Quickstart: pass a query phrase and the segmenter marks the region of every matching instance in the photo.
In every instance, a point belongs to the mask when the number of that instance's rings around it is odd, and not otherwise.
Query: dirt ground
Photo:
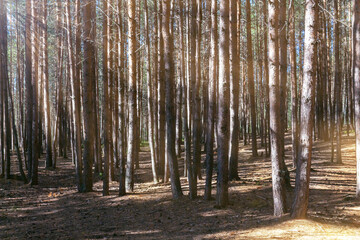
[[[239,170],[241,181],[231,182],[229,191],[230,205],[227,209],[214,209],[215,201],[204,201],[202,197],[204,188],[204,180],[199,180],[199,198],[193,201],[188,199],[188,186],[185,177],[181,178],[184,195],[182,199],[176,201],[172,200],[170,185],[165,183],[154,185],[152,179],[149,152],[144,147],[140,153],[140,169],[136,170],[136,178],[135,191],[123,197],[118,197],[118,182],[111,182],[111,196],[102,197],[102,182],[96,182],[92,193],[77,193],[75,183],[75,171],[70,159],[58,159],[58,168],[52,171],[44,169],[44,159],[40,160],[39,179],[39,186],[32,187],[19,181],[0,179],[0,239],[248,239],[360,239],[360,201],[354,198],[355,186],[355,141],[353,136],[348,137],[344,136],[342,149],[343,153],[343,164],[330,164],[330,143],[316,142],[314,146],[314,156],[312,164],[309,211],[309,220],[293,220],[286,216],[279,219],[272,216],[273,209],[271,185],[271,165],[268,157],[251,158],[251,146],[241,146],[239,150],[240,157]],[[286,161],[290,171],[293,187],[295,174],[291,166],[291,145],[286,145]],[[288,205],[291,206],[293,190],[288,191]],[[180,158],[181,174],[183,160]],[[14,159],[14,172],[17,167]],[[217,192],[213,188],[213,195]]]

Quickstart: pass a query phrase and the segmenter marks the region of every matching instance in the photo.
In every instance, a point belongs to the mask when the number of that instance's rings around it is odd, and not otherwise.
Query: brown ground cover
[[[70,159],[59,159],[57,170],[44,170],[44,159],[41,159],[39,173],[39,186],[32,187],[15,180],[0,179],[0,239],[318,239],[360,239],[360,201],[354,198],[355,184],[355,153],[354,136],[343,137],[343,164],[339,165],[330,163],[330,143],[315,142],[311,181],[309,220],[292,220],[288,216],[278,219],[272,216],[271,168],[270,159],[265,157],[251,158],[251,146],[241,146],[239,150],[240,157],[239,170],[241,181],[230,182],[230,206],[226,209],[214,209],[215,201],[204,201],[202,196],[192,202],[186,197],[188,189],[186,178],[182,177],[181,180],[185,197],[177,201],[172,200],[169,183],[155,185],[151,181],[151,168],[149,150],[143,147],[140,156],[141,168],[136,171],[136,178],[135,192],[122,197],[117,196],[118,182],[111,182],[111,196],[102,197],[102,182],[96,182],[92,193],[77,193],[75,183],[75,171]],[[295,173],[291,167],[291,147],[288,143],[286,147],[286,160],[291,172],[292,185],[294,185]],[[203,194],[204,180],[199,180],[199,196]],[[288,205],[291,206],[293,190],[288,190]],[[14,172],[17,168],[15,158],[13,164]]]

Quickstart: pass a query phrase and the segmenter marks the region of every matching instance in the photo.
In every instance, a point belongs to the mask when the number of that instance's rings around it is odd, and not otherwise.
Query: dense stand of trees
[[[26,183],[38,185],[39,158],[45,156],[45,168],[57,168],[57,156],[68,157],[69,152],[73,160],[79,192],[92,192],[94,181],[103,180],[103,195],[109,195],[109,181],[119,181],[119,196],[134,191],[135,173],[140,166],[139,152],[141,143],[149,143],[153,183],[170,181],[174,199],[183,196],[180,175],[187,177],[190,199],[198,197],[198,179],[202,179],[202,168],[206,169],[205,200],[211,200],[214,168],[217,176],[216,207],[227,207],[229,180],[239,180],[239,145],[251,143],[252,157],[271,157],[274,209],[274,215],[281,216],[287,212],[287,191],[290,186],[289,167],[296,168],[295,195],[290,214],[297,218],[307,217],[313,140],[332,141],[331,161],[342,162],[341,148],[342,134],[355,130],[357,153],[357,173],[356,196],[360,195],[360,6],[359,1],[295,0],[265,0],[261,1],[239,0],[151,0],[133,1],[111,0],[102,1],[88,0],[18,0],[12,1],[0,0],[0,114],[1,176],[8,179],[16,177],[11,169],[12,153],[17,159],[20,177]],[[285,160],[285,134],[288,130],[292,134],[292,166],[287,166]],[[202,163],[204,152],[205,168]]]

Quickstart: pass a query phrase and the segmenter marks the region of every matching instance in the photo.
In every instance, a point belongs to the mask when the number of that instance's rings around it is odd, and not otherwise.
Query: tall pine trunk
[[[280,110],[279,75],[279,45],[278,41],[279,37],[278,28],[279,4],[278,0],[271,0],[268,5],[269,13],[269,91],[270,113],[270,129],[272,173],[273,196],[274,204],[274,216],[282,216],[286,211],[286,194],[284,178],[284,174],[281,167],[283,154],[281,146],[282,142],[281,135],[282,131],[281,126]]]
[[[218,169],[216,205],[222,208],[228,206],[228,176],[229,134],[230,102],[229,67],[229,0],[224,0],[220,2],[220,19],[219,58],[219,78],[218,89],[219,97],[218,95],[217,132],[218,153],[217,155]]]
[[[295,197],[292,209],[291,216],[295,218],[305,218],[307,215],[309,196],[309,190],[310,174],[312,153],[314,118],[315,95],[316,73],[316,61],[317,51],[316,47],[317,29],[317,0],[306,0],[305,21],[305,39],[306,39],[304,47],[304,74],[302,87],[301,104],[300,127],[300,137],[299,152],[297,162],[295,190]]]

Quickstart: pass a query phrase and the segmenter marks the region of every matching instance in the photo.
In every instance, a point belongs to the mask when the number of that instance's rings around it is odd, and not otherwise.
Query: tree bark
[[[299,152],[297,162],[295,190],[295,197],[292,208],[291,216],[294,218],[305,218],[307,215],[309,196],[309,187],[312,151],[313,136],[315,95],[316,71],[316,56],[317,51],[316,47],[317,29],[317,0],[306,0],[305,21],[305,38],[306,40],[304,44],[304,73],[302,89],[301,102],[300,129],[300,137]]]
[[[229,82],[229,0],[224,0],[220,2],[220,18],[219,59],[219,77],[218,90],[219,94],[218,99],[217,129],[218,153],[218,167],[217,190],[216,205],[222,208],[228,206],[228,170],[229,126],[230,115],[229,110],[230,95]]]
[[[134,166],[136,143],[137,139],[136,134],[137,119],[136,100],[136,23],[135,16],[136,2],[131,0],[128,4],[128,27],[129,31],[128,40],[129,58],[128,62],[129,68],[128,97],[129,95],[128,110],[129,115],[128,130],[128,141],[127,156],[126,179],[126,192],[133,191],[134,185]]]
[[[211,31],[210,50],[209,73],[209,81],[208,85],[209,89],[208,102],[207,128],[206,131],[207,138],[206,147],[206,175],[205,194],[204,196],[205,200],[210,200],[211,196],[213,168],[214,154],[214,131],[216,108],[216,95],[217,73],[217,65],[218,43],[218,34],[217,13],[218,9],[216,0],[211,0]]]
[[[269,90],[270,113],[270,129],[272,173],[273,196],[274,202],[274,216],[282,216],[286,211],[286,194],[284,178],[284,173],[281,166],[282,162],[281,133],[282,133],[280,121],[280,108],[279,75],[279,50],[278,41],[279,37],[278,28],[279,4],[278,0],[271,0],[268,5],[269,13],[269,84],[270,92]]]
[[[292,116],[291,114],[292,122],[292,151],[293,167],[296,167],[297,160],[298,146],[298,105],[297,82],[297,74],[296,53],[295,30],[295,5],[292,1],[290,9],[290,22],[289,29],[290,47],[290,51],[291,73],[291,94]]]
[[[164,57],[165,71],[166,93],[166,114],[167,144],[167,148],[168,160],[170,171],[172,194],[174,199],[178,199],[183,195],[182,193],[179,175],[177,158],[175,148],[176,130],[175,132],[176,116],[174,107],[175,103],[173,97],[175,93],[174,88],[174,65],[172,51],[173,53],[173,41],[172,36],[170,33],[169,25],[170,19],[170,0],[163,0],[162,9],[163,16],[162,21],[162,33],[164,41]]]
[[[83,11],[83,30],[84,40],[83,44],[84,48],[83,77],[83,108],[84,130],[84,150],[83,155],[84,173],[83,171],[84,179],[84,184],[83,191],[88,192],[92,191],[93,182],[92,177],[92,168],[94,160],[95,133],[95,129],[94,127],[96,119],[95,110],[95,100],[94,95],[96,92],[95,83],[96,85],[95,74],[95,36],[94,25],[92,22],[96,15],[95,8],[95,0],[85,0],[82,11]]]
[[[123,27],[122,16],[123,18],[122,9],[123,9],[122,4],[123,4],[122,0],[118,0],[117,4],[118,14],[118,20],[117,18],[118,26],[118,31],[120,43],[119,41],[118,46],[118,56],[119,60],[118,71],[118,78],[120,89],[120,97],[119,95],[120,103],[119,125],[120,127],[120,143],[119,141],[120,148],[119,157],[120,155],[119,174],[119,196],[122,196],[126,194],[125,183],[125,176],[126,172],[125,168],[126,160],[125,153],[126,155],[126,135],[125,122],[126,116],[125,118],[126,113],[125,106],[125,82],[124,69],[125,65],[124,50],[124,40],[125,40],[123,32]]]
[[[340,54],[340,40],[339,21],[335,21],[334,32],[335,41],[334,42],[334,51],[335,55],[334,60],[334,73],[335,71],[334,80],[334,95],[335,99],[334,102],[336,111],[335,112],[337,137],[336,138],[336,163],[342,163],[341,150],[341,145],[342,123],[342,103],[341,94],[342,88],[341,84],[342,80],[341,77]],[[335,19],[338,19],[339,15],[338,6],[338,0],[334,0],[335,15]]]
[[[104,0],[103,3],[103,63],[102,73],[103,81],[103,125],[104,150],[104,159],[103,192],[103,196],[109,195],[109,171],[110,149],[110,113],[110,100],[109,83],[109,49],[111,48],[109,45],[109,38],[112,36],[109,36],[109,22],[110,24],[109,14],[110,12],[108,4],[109,1]]]
[[[237,169],[238,165],[239,129],[239,118],[238,114],[239,108],[239,83],[240,79],[239,64],[238,48],[237,31],[237,0],[230,0],[230,64],[230,140],[230,152],[229,175],[229,180],[240,180]]]
[[[145,24],[146,40],[147,62],[147,73],[146,77],[147,77],[148,110],[148,138],[151,154],[152,171],[153,177],[153,181],[154,183],[158,183],[158,178],[156,164],[156,154],[154,146],[154,120],[153,116],[154,112],[153,107],[153,96],[152,87],[153,87],[151,67],[151,51],[150,47],[149,28],[149,20],[147,0],[144,1],[145,15]]]

